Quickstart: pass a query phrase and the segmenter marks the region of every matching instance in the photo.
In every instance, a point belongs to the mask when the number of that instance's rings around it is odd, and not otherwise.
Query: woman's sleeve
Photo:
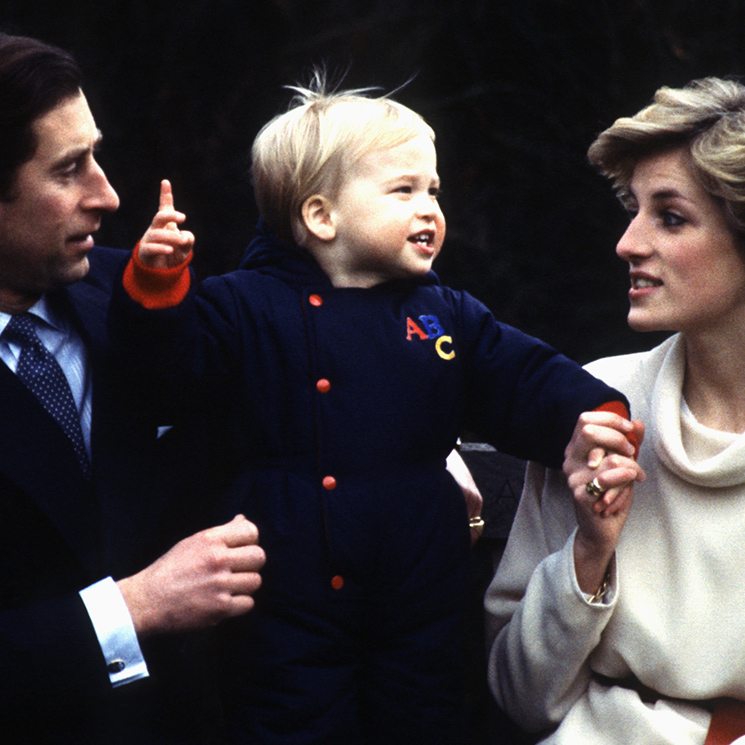
[[[518,725],[531,732],[555,727],[587,688],[590,676],[590,658],[613,611],[617,594],[614,563],[611,580],[612,594],[608,604],[590,604],[579,587],[574,569],[573,545],[576,528],[572,496],[566,487],[563,474],[529,462],[524,489],[505,552],[485,598],[488,628],[494,638],[489,661],[489,684],[498,704]]]

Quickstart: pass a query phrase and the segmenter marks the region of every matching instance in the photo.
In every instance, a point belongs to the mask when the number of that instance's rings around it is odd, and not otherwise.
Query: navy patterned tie
[[[19,378],[37,398],[57,422],[71,441],[85,476],[90,478],[91,466],[85,446],[78,412],[67,380],[59,364],[51,353],[42,344],[35,331],[34,317],[26,312],[12,316],[3,334],[8,341],[18,344],[21,348],[16,373]]]

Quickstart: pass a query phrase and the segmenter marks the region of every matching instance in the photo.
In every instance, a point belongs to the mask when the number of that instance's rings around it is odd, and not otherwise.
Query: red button
[[[331,583],[333,589],[338,590],[342,589],[344,584],[344,580],[342,576],[337,575],[332,578]]]
[[[324,488],[328,490],[334,490],[337,484],[336,479],[332,476],[327,476],[323,478],[322,484]]]
[[[320,307],[323,303],[322,297],[316,294],[309,295],[309,303],[316,307]]]
[[[322,393],[326,393],[330,390],[331,386],[330,381],[324,378],[317,380],[316,386],[318,391]]]

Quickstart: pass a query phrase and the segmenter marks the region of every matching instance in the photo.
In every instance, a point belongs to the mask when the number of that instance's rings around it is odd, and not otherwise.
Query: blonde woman
[[[745,85],[709,77],[679,89],[660,88],[652,104],[633,117],[620,119],[596,139],[589,151],[590,160],[612,179],[631,220],[616,249],[630,269],[629,324],[637,331],[667,330],[675,333],[652,351],[596,361],[587,369],[627,395],[635,416],[645,421],[646,435],[639,462],[648,479],[636,486],[632,506],[608,518],[600,515],[586,486],[597,472],[580,462],[565,464],[575,505],[560,474],[531,464],[517,519],[503,560],[485,600],[498,631],[490,659],[490,685],[500,706],[526,730],[537,732],[542,743],[638,745],[697,745],[733,741],[745,728],[725,730],[722,722],[745,698],[745,395]],[[590,413],[576,432],[575,444],[582,443],[599,420]]]

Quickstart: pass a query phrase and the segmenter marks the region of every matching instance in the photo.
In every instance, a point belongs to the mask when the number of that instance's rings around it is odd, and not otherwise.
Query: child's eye
[[[440,187],[431,187],[429,190],[429,195],[434,198],[437,198],[441,196],[441,191]]]
[[[401,185],[397,187],[396,187],[394,191],[398,193],[409,194],[413,193],[412,192],[412,187],[409,185]]]

